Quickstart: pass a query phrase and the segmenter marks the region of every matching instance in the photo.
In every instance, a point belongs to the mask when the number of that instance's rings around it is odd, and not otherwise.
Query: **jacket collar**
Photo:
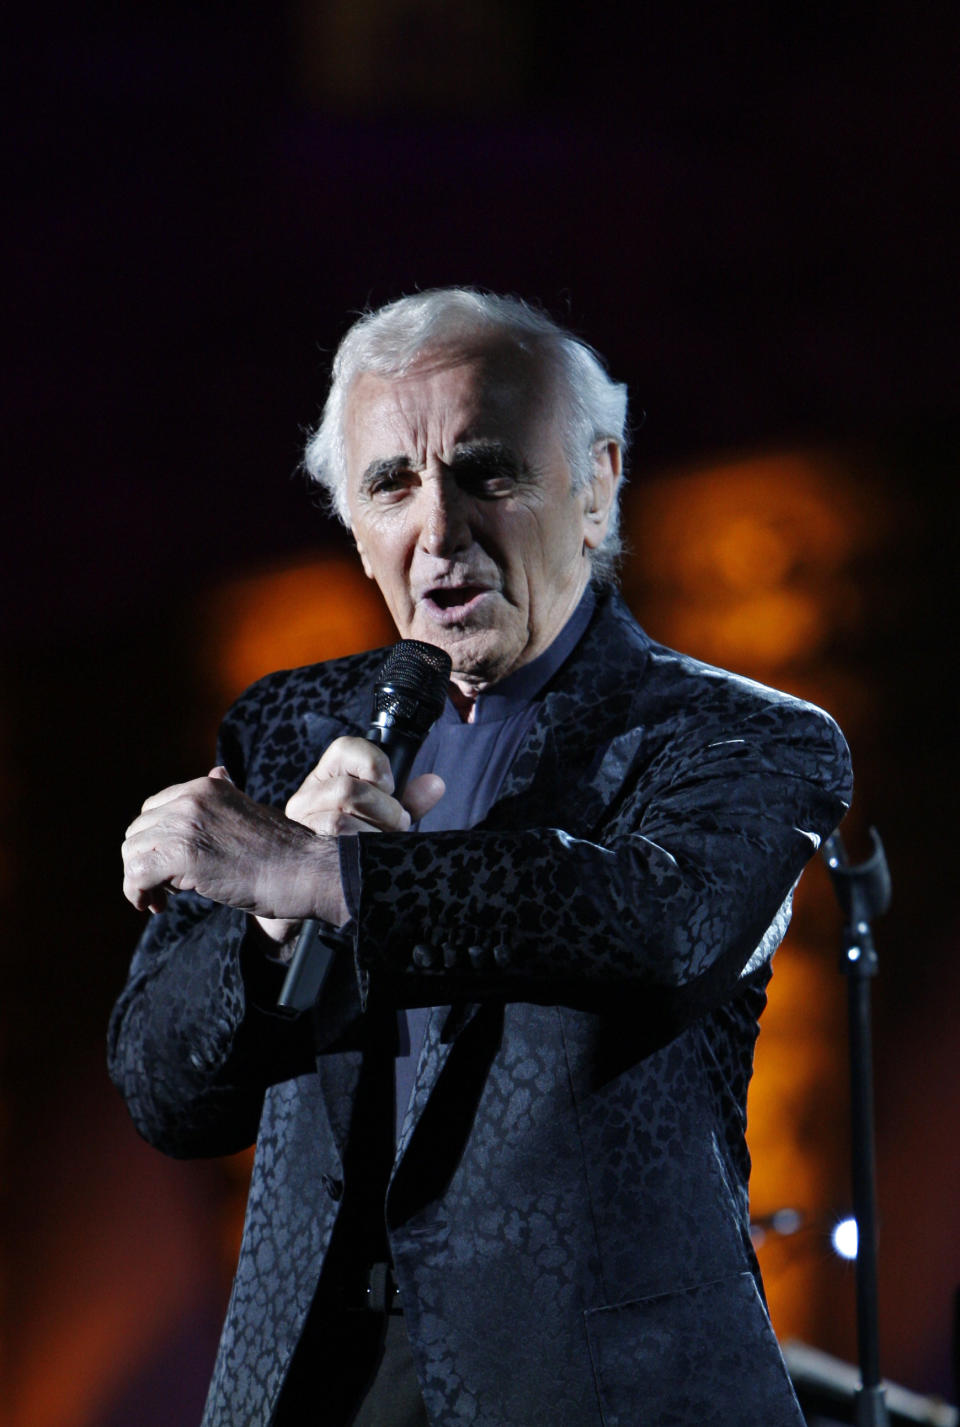
[[[621,782],[626,762],[642,736],[630,714],[646,672],[650,641],[616,592],[606,591],[599,595],[593,617],[581,641],[547,687],[534,721],[523,740],[485,825],[528,826],[563,818],[565,828],[586,836],[614,788]],[[576,798],[570,798],[571,786],[577,785]]]

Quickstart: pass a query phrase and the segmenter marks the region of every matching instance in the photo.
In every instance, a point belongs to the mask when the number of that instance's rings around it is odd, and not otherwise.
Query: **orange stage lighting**
[[[891,523],[891,512],[874,491],[868,501],[862,482],[841,455],[824,451],[756,454],[668,474],[631,490],[625,530],[633,556],[624,577],[625,590],[655,637],[713,663],[783,687],[830,708],[848,731],[863,717],[871,694],[830,662],[833,642],[862,618],[853,563],[880,543]],[[753,1216],[764,1220],[783,1207],[799,1211],[802,1227],[788,1237],[768,1233],[758,1247],[774,1325],[780,1335],[818,1342],[834,1296],[835,1266],[823,1249],[820,1227],[847,1195],[845,988],[833,965],[833,902],[825,874],[814,864],[798,893],[795,927],[778,956],[757,1053],[747,1135],[755,1163],[751,1192]]]
[[[333,658],[394,641],[396,633],[374,585],[366,579],[358,562],[341,556],[319,557],[290,566],[237,578],[224,585],[208,600],[203,619],[205,637],[201,642],[205,679],[213,673],[217,692],[229,701],[256,679],[271,671]]]

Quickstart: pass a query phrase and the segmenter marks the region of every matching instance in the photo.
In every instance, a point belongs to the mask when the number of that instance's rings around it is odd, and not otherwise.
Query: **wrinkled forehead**
[[[398,372],[360,371],[347,393],[344,432],[348,451],[375,438],[425,437],[429,429],[443,428],[447,439],[467,439],[478,436],[497,437],[505,440],[530,439],[537,428],[550,421],[555,405],[555,381],[541,358],[509,341],[491,339],[484,342],[423,349]]]

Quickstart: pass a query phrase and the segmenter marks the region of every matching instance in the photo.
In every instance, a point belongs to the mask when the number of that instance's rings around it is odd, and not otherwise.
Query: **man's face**
[[[348,478],[347,497],[352,529],[367,575],[376,581],[402,637],[422,639],[450,652],[457,682],[467,689],[496,681],[545,650],[575,608],[590,576],[587,549],[602,540],[613,482],[603,478],[575,494],[550,395],[529,357],[498,345],[461,356],[448,353],[423,359],[402,378],[361,373],[348,393],[345,426]],[[598,483],[607,504],[598,517],[595,496]]]

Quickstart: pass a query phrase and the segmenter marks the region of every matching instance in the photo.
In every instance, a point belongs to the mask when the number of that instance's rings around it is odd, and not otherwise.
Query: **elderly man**
[[[406,298],[360,320],[341,344],[322,425],[308,447],[307,467],[326,486],[401,634],[438,646],[453,657],[449,697],[398,800],[384,752],[363,738],[378,652],[267,677],[228,713],[213,772],[148,798],[124,843],[126,896],[153,913],[111,1024],[111,1069],[141,1133],[177,1156],[231,1153],[258,1139],[244,1241],[205,1419],[206,1424],[476,1424],[480,1427],[793,1424],[802,1422],[767,1317],[748,1227],[745,1103],[759,1014],[796,880],[810,854],[841,818],[850,790],[846,745],[822,711],[654,644],[611,589],[626,398],[589,349],[523,303],[453,288]],[[303,919],[318,919],[337,951],[315,1007],[293,1022],[275,1013],[289,951]]]

